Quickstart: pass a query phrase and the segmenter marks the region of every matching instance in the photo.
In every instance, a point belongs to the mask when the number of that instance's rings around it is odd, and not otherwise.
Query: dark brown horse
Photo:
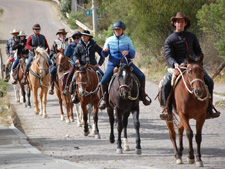
[[[67,56],[64,55],[64,50],[62,50],[57,52],[56,59],[57,73],[57,77],[58,81],[53,83],[56,87],[56,92],[58,99],[60,107],[61,120],[64,120],[64,114],[62,104],[62,100],[63,100],[66,111],[66,123],[73,122],[74,122],[73,109],[73,105],[71,97],[71,95],[67,90],[67,95],[63,95],[63,91],[65,88],[65,81],[69,71],[71,65]]]
[[[122,153],[121,138],[121,133],[123,129],[124,131],[124,150],[129,150],[129,146],[127,144],[127,130],[128,118],[131,112],[133,116],[134,124],[136,132],[136,154],[141,154],[140,135],[139,130],[140,126],[139,117],[139,85],[137,80],[132,73],[131,67],[132,63],[126,64],[121,62],[119,67],[118,72],[115,76],[112,81],[111,79],[111,85],[109,91],[109,101],[110,107],[107,107],[107,110],[109,118],[111,129],[110,138],[110,142],[113,143],[115,142],[114,133],[114,111],[115,109],[115,113],[117,121],[118,138],[117,143],[117,153],[120,154]]]
[[[22,55],[21,54],[21,58],[18,65],[17,66],[13,71],[13,77],[14,75],[13,79],[14,78],[18,81],[21,91],[24,107],[28,107],[29,108],[31,107],[30,98],[30,91],[29,84],[25,85],[24,86],[21,82],[23,78],[25,68],[26,64],[26,58]],[[27,88],[27,101],[26,99],[26,95],[25,88]]]
[[[193,61],[188,56],[187,61],[187,66],[182,74],[181,78],[174,89],[174,95],[173,104],[175,111],[178,115],[180,119],[178,127],[179,142],[179,146],[177,148],[176,139],[176,135],[174,127],[174,123],[170,123],[166,122],[169,129],[170,138],[173,144],[176,161],[177,164],[182,164],[183,138],[183,133],[185,129],[189,144],[189,148],[188,163],[192,165],[195,161],[194,152],[192,142],[193,136],[193,132],[190,126],[189,121],[191,119],[196,119],[196,133],[195,137],[197,145],[196,158],[196,167],[202,167],[203,163],[201,159],[201,152],[200,150],[202,138],[202,130],[206,117],[206,113],[210,96],[208,89],[204,81],[203,68],[203,55],[199,57],[198,61]],[[179,72],[181,72],[179,68]]]
[[[92,104],[94,106],[93,113],[93,118],[94,122],[93,129],[93,135],[94,133],[96,139],[100,139],[99,129],[98,128],[98,108],[99,98],[97,94],[98,89],[99,87],[98,85],[99,83],[97,75],[94,69],[91,65],[87,64],[85,66],[77,67],[76,68],[75,76],[76,78],[76,88],[79,100],[80,100],[81,107],[83,112],[84,128],[84,135],[86,136],[90,133],[89,130],[87,121],[88,113],[87,106],[88,104]]]

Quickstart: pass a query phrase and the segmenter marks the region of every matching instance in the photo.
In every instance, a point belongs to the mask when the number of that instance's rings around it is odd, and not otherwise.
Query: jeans
[[[115,67],[114,65],[108,65],[107,69],[104,75],[103,76],[102,80],[101,81],[101,85],[106,85],[104,86],[108,85],[108,82],[109,84],[111,78],[113,75],[113,71]],[[144,76],[143,72],[141,72],[139,68],[137,68],[133,63],[131,67],[133,68],[133,73],[136,75],[140,82],[145,81],[145,74]]]
[[[34,55],[34,53],[33,52],[29,52],[29,56],[26,64],[26,68],[27,70],[30,66],[31,61],[32,62]],[[49,65],[52,65],[52,63],[49,57],[47,56],[49,55],[46,55]]]
[[[15,69],[17,66],[19,62],[20,58],[18,56],[17,59],[14,61],[14,65],[13,63],[12,69]]]

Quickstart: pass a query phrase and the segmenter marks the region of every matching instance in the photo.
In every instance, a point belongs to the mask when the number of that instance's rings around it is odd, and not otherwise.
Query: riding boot
[[[209,100],[209,104],[207,110],[207,114],[206,119],[217,118],[219,117],[221,113],[218,111],[216,109],[212,104],[212,100]],[[213,111],[214,110],[216,111]]]
[[[108,86],[101,85],[101,90],[103,94],[103,96],[101,101],[99,105],[99,109],[104,110],[108,105],[108,96],[109,98],[108,90]]]
[[[151,104],[151,100],[149,96],[145,93],[145,80],[141,82],[140,95],[140,97],[139,97],[141,101],[142,101],[145,106],[150,105]],[[150,100],[145,99],[147,98]]]
[[[166,104],[164,104],[165,106],[161,114],[160,113],[160,118],[163,120],[167,120],[167,122],[172,122],[173,118],[172,117],[172,103],[173,91],[171,88],[169,95],[167,99]]]
[[[50,74],[50,87],[49,94],[52,95],[54,94],[54,83],[55,79],[53,74]]]
[[[27,85],[27,78],[29,71],[29,69],[25,69],[24,73],[23,78],[21,81],[21,84],[25,85],[26,83]]]

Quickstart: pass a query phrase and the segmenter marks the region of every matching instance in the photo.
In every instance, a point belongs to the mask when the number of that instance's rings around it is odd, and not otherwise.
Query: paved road
[[[52,96],[48,95],[48,99],[47,110],[48,118],[44,119],[34,114],[33,103],[31,109],[27,109],[14,101],[14,94],[12,90],[12,85],[9,88],[9,98],[20,120],[25,133],[30,143],[43,153],[49,156],[70,161],[90,167],[111,168],[146,168],[151,167],[168,169],[172,168],[176,169],[185,168],[196,168],[195,165],[188,165],[186,161],[187,151],[187,140],[184,134],[184,144],[185,148],[183,158],[185,164],[177,166],[174,159],[172,144],[170,141],[168,131],[164,122],[158,118],[161,111],[158,101],[154,100],[150,106],[146,107],[141,104],[141,115],[140,113],[142,155],[136,155],[134,151],[135,145],[135,133],[131,116],[129,119],[128,132],[128,141],[131,150],[120,155],[116,154],[116,144],[109,144],[109,123],[106,111],[99,112],[99,128],[101,136],[101,140],[95,140],[94,136],[90,135],[86,137],[83,134],[83,128],[77,127],[76,123],[66,124],[65,121],[60,121],[59,107],[56,95]],[[6,40],[11,35],[7,33],[15,27],[19,29],[24,29],[29,36],[32,25],[37,22],[41,24],[42,28],[42,33],[45,34],[50,44],[55,38],[55,33],[59,28],[64,27],[54,14],[56,13],[52,5],[44,1],[20,0],[0,0],[0,7],[4,7],[5,13],[1,19],[0,35],[1,39]],[[203,129],[202,156],[205,168],[212,168],[221,169],[225,168],[225,135],[224,131],[225,127],[224,121],[225,119],[224,110],[220,109],[224,112],[219,119],[207,120]],[[154,99],[157,94],[157,85],[147,81],[147,92],[153,100]],[[194,121],[191,122],[194,133],[195,133]],[[27,9],[32,7],[32,11]],[[25,4],[28,6],[24,9]]]

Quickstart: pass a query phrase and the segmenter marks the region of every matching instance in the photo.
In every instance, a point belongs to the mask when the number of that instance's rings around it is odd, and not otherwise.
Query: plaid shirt
[[[6,54],[11,56],[12,58],[14,55],[14,51],[13,53],[12,46],[13,46],[15,42],[15,38],[13,37],[9,39],[6,44]]]

